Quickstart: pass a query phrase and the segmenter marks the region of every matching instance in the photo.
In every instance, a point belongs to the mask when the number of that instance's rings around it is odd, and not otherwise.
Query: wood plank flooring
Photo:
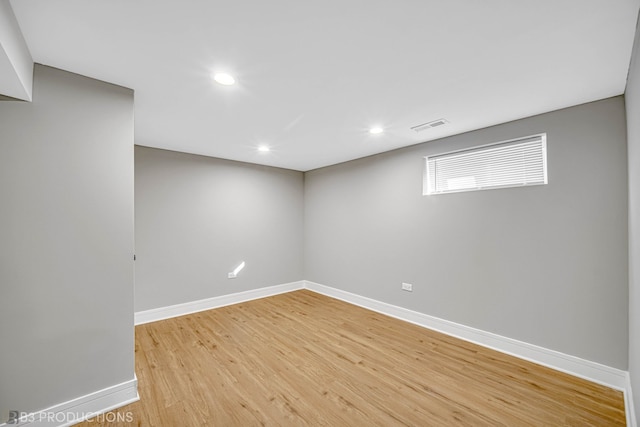
[[[607,426],[626,425],[622,393],[584,380],[305,290],[294,292],[136,327],[136,371],[139,382],[140,401],[116,410],[134,421],[119,423],[100,422],[95,419],[79,425],[90,427],[98,425],[181,426],[447,426]]]

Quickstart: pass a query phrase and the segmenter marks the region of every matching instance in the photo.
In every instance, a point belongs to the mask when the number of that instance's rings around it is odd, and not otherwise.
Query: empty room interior
[[[468,426],[637,425],[640,401],[640,0],[436,1],[162,1],[0,0],[0,417],[0,426],[138,425],[143,426],[363,425]]]

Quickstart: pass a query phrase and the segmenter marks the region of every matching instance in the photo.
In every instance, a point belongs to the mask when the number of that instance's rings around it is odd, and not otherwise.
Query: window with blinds
[[[541,134],[508,141],[457,151],[425,157],[425,169],[423,185],[423,195],[429,195],[468,191],[547,184],[546,134]]]

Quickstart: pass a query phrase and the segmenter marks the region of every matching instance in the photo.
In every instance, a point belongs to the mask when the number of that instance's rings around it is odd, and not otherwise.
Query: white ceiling
[[[304,171],[569,106],[618,95],[624,92],[640,0],[327,0],[317,1],[283,0],[181,1],[151,0],[11,0],[12,5],[34,61],[135,89],[135,144]],[[211,81],[211,71],[226,71],[234,74],[239,84],[227,88]],[[416,134],[409,127],[444,117],[450,124]],[[371,136],[367,129],[375,124],[385,127],[385,133]],[[256,149],[260,143],[272,146],[271,153],[259,153]]]

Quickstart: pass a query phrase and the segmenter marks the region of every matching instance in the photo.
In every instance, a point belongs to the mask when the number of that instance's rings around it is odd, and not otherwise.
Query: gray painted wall
[[[616,97],[492,127],[309,172],[305,176],[305,279],[448,320],[626,370],[628,330],[627,167],[625,112],[623,97]],[[423,156],[544,132],[548,135],[549,185],[422,197]],[[413,293],[401,291],[401,281],[414,284]]]
[[[132,379],[134,375],[133,312],[133,91],[55,69],[37,65],[35,69],[33,102],[0,102],[0,337],[2,352],[0,367],[0,408],[5,415],[7,410],[36,411]]]
[[[142,147],[135,148],[136,227],[136,273],[135,310],[139,311],[269,286],[302,280],[303,252],[303,174],[299,172]],[[228,279],[226,275],[242,261],[246,261],[246,266],[236,279]]]
[[[629,194],[629,369],[637,418],[640,419],[640,31],[637,32],[625,96],[627,119]]]

